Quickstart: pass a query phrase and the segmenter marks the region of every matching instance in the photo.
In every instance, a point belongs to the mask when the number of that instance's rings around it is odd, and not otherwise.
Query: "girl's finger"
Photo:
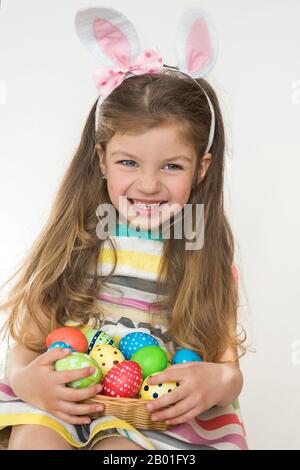
[[[149,385],[153,385],[161,383],[173,381],[176,382],[180,382],[185,376],[186,378],[186,371],[181,369],[186,369],[184,368],[176,368],[169,367],[157,375],[155,375],[151,376],[147,381]]]
[[[151,376],[148,380],[149,385],[152,385],[169,381],[173,381],[177,382],[182,380],[187,377],[187,373],[193,378],[195,374],[195,370],[198,374],[200,368],[201,372],[207,369],[209,363],[199,362],[188,362],[186,363],[170,366],[164,370],[159,374]]]
[[[191,402],[191,398],[190,397],[186,397],[186,398],[176,403],[175,405],[161,411],[155,412],[155,413],[151,415],[151,419],[156,420],[165,420],[177,417],[186,413],[193,409],[196,404],[196,402]]]
[[[104,405],[100,403],[86,404],[82,404],[69,402],[61,401],[62,402],[58,402],[59,408],[60,410],[69,415],[76,415],[76,416],[93,414],[102,411],[104,407]]]
[[[62,349],[64,348],[54,348],[52,349],[47,351],[38,357],[38,361],[40,365],[47,366],[53,366],[54,363],[58,360],[66,357],[72,352],[70,348]]]
[[[95,396],[95,395],[100,393],[102,391],[103,387],[101,384],[97,384],[86,388],[80,389],[74,389],[70,387],[67,387],[63,385],[60,386],[59,394],[56,394],[56,397],[64,401],[77,402],[88,399]]]
[[[151,402],[146,404],[146,409],[152,411],[164,408],[172,404],[177,402],[182,399],[187,395],[187,393],[184,386],[179,386],[178,388],[167,394],[157,399],[149,401]]]
[[[79,379],[87,377],[94,374],[95,370],[94,367],[84,367],[80,369],[69,370],[63,371],[54,371],[54,376],[56,380],[56,383],[61,384],[66,384]]]
[[[169,371],[171,369],[182,369],[182,368],[184,369],[188,367],[190,367],[195,364],[195,361],[190,361],[192,362],[187,362],[179,364],[176,364],[168,366]]]
[[[80,425],[81,424],[90,424],[91,422],[91,418],[87,416],[78,416],[70,415],[60,410],[55,410],[54,412],[55,416],[67,422],[67,423],[76,425],[76,424]]]
[[[166,423],[170,425],[175,425],[179,424],[184,423],[194,418],[200,414],[205,410],[203,409],[199,409],[199,405],[193,408],[186,413],[176,417],[172,418],[166,420]]]

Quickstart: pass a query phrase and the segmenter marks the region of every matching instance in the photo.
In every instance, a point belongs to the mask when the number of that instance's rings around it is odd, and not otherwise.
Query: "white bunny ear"
[[[179,69],[194,78],[198,78],[207,75],[215,64],[218,52],[218,40],[217,33],[208,14],[204,10],[197,8],[192,8],[184,13],[179,22],[177,30],[176,41],[176,53]]]
[[[99,62],[105,67],[125,67],[139,55],[140,51],[139,39],[135,29],[131,22],[120,12],[111,8],[91,8],[78,11],[75,18],[75,28],[78,35],[82,42],[90,51],[96,59]]]

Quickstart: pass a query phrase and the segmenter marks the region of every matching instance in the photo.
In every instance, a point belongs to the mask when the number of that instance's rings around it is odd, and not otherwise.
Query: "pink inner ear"
[[[206,22],[203,18],[198,17],[191,28],[187,38],[186,46],[185,50],[186,50],[187,65],[189,73],[202,70],[209,60],[212,55],[212,50],[209,33]]]
[[[107,20],[103,19],[96,19],[93,24],[93,30],[95,38],[99,46],[105,55],[107,56],[122,68],[128,64],[131,56],[131,50],[129,42],[127,38],[122,31],[115,26]]]

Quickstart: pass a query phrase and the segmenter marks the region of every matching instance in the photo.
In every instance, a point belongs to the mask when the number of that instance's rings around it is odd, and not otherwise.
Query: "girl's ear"
[[[106,172],[106,152],[102,149],[101,145],[97,143],[95,146],[95,149],[97,153],[97,155],[99,159],[99,165],[101,172],[105,174]]]
[[[75,28],[78,35],[83,44],[87,47],[96,59],[104,67],[117,67],[124,68],[138,56],[140,52],[140,46],[138,36],[134,27],[130,21],[120,12],[111,8],[98,7],[96,8],[91,8],[78,11],[75,18]]]
[[[207,153],[202,157],[198,171],[197,170],[196,184],[199,184],[205,177],[208,169],[211,163],[212,159],[212,155],[211,153]]]
[[[210,72],[216,62],[218,51],[218,40],[217,33],[209,16],[204,10],[197,8],[192,8],[184,13],[179,22],[176,35],[176,53],[179,69],[188,74],[194,78],[198,78],[204,76]]]

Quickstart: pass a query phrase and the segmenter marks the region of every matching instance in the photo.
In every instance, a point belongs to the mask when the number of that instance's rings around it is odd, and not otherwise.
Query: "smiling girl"
[[[238,358],[245,352],[244,342],[237,333],[237,313],[238,301],[237,272],[234,266],[234,238],[223,208],[223,182],[225,150],[224,124],[216,93],[206,80],[200,77],[207,64],[197,60],[204,54],[213,63],[209,32],[203,14],[193,10],[183,21],[195,34],[199,31],[200,39],[181,51],[179,42],[179,59],[184,53],[189,75],[164,65],[157,51],[150,50],[141,55],[141,64],[129,66],[131,74],[125,73],[123,68],[107,69],[107,79],[99,78],[102,91],[112,76],[112,89],[95,102],[86,121],[78,148],[63,179],[46,225],[29,254],[17,283],[2,308],[9,309],[8,330],[15,344],[9,351],[6,382],[1,383],[0,426],[13,426],[9,445],[10,449],[74,449],[80,447],[99,449],[247,449],[237,398],[242,390],[243,380]],[[101,385],[76,391],[66,387],[66,383],[91,374],[89,369],[65,372],[54,371],[54,361],[70,353],[56,349],[45,351],[45,339],[52,328],[70,323],[96,325],[117,339],[133,331],[144,331],[154,336],[170,357],[179,349],[188,348],[199,354],[204,362],[173,365],[151,379],[150,384],[176,380],[179,384],[176,390],[148,404],[153,420],[166,420],[170,426],[167,431],[138,430],[114,416],[90,419],[100,405],[81,403],[101,391]],[[78,17],[77,28],[86,39],[90,30],[92,39],[119,67],[121,40],[126,64],[134,62],[125,39],[132,45],[135,37],[132,25],[124,16],[112,9],[101,8],[89,10]],[[180,216],[186,205],[204,204],[204,225],[205,239],[201,249],[187,250],[185,236],[176,239],[173,232],[175,216]],[[97,236],[98,219],[96,209],[103,204],[110,204],[117,216],[116,231],[103,240]],[[170,227],[170,237],[163,237],[162,226]],[[120,202],[123,197],[126,202],[124,208]],[[186,47],[191,37],[187,34]]]

